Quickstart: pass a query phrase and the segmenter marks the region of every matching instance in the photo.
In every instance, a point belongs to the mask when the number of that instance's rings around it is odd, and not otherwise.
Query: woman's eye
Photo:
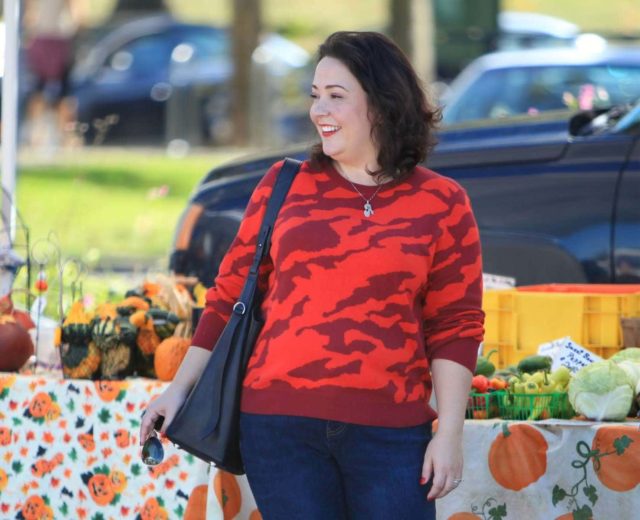
[[[310,98],[315,99],[319,98],[318,97],[318,95],[314,93],[311,93],[310,96]]]
[[[332,94],[331,97],[333,99],[342,99],[342,96],[337,94]]]

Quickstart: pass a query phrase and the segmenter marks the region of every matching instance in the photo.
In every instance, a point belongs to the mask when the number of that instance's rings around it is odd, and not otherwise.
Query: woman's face
[[[359,82],[342,62],[332,57],[323,57],[316,67],[311,93],[312,101],[310,111],[310,117],[321,138],[324,154],[342,164],[353,166],[373,168],[377,167],[377,148],[371,139],[371,126],[367,96]]]

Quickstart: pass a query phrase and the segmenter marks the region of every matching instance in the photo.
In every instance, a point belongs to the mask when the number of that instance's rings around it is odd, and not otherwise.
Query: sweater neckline
[[[338,184],[357,195],[358,195],[358,189],[364,196],[371,195],[379,189],[378,195],[387,191],[391,188],[398,186],[399,183],[393,179],[381,185],[370,185],[353,182],[345,178],[337,169],[332,160],[328,164],[328,171],[331,177],[338,182]]]

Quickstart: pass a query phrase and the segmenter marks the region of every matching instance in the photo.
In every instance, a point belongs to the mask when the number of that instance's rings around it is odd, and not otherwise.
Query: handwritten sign
[[[557,339],[547,343],[541,344],[538,348],[538,354],[550,356],[553,360],[552,365],[552,371],[561,366],[565,366],[570,369],[573,374],[582,368],[596,361],[603,359],[581,346],[572,341],[570,337],[566,337]]]

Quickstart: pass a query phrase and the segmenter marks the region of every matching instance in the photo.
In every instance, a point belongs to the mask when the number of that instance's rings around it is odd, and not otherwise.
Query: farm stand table
[[[464,450],[465,464],[462,483],[455,491],[437,503],[438,520],[458,519],[518,519],[523,518],[544,520],[563,519],[604,519],[629,520],[640,518],[640,422],[606,423],[550,420],[534,422],[520,422],[496,420],[466,420],[464,435]],[[464,517],[455,513],[475,513]]]

